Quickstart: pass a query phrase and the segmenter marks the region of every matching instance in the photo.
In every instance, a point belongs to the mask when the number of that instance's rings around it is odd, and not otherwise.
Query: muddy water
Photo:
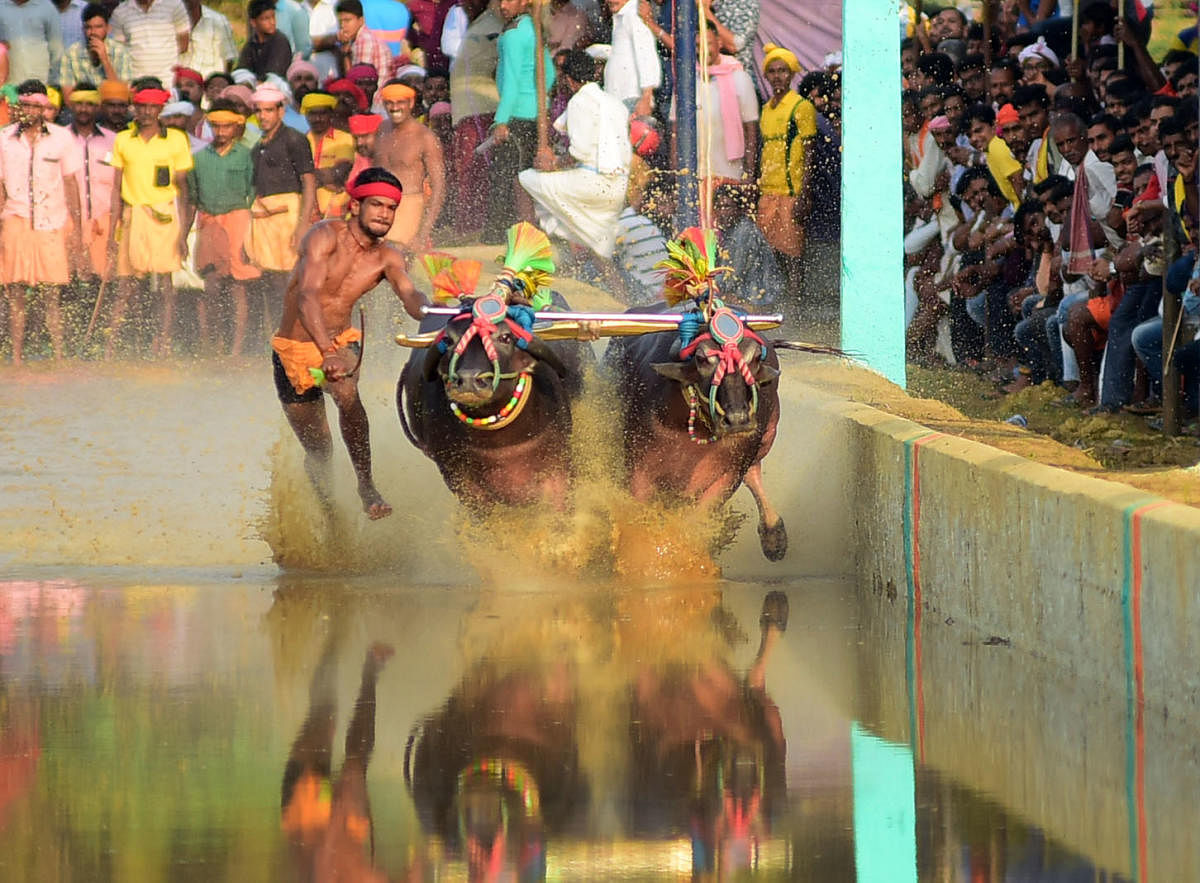
[[[0,880],[578,879],[791,879],[830,881],[1137,879],[1156,866],[1162,879],[1194,879],[1193,766],[1164,749],[1130,766],[1124,702],[973,635],[927,625],[923,668],[908,666],[914,640],[901,609],[844,581],[851,516],[840,503],[848,455],[789,390],[779,442],[765,472],[791,530],[792,552],[782,565],[768,565],[758,552],[749,497],[736,497],[732,516],[701,527],[692,514],[631,506],[612,471],[612,410],[598,389],[581,415],[577,456],[585,477],[574,513],[473,524],[461,518],[432,466],[405,445],[393,413],[393,383],[403,356],[383,340],[395,310],[373,296],[364,381],[380,487],[398,511],[375,525],[357,515],[348,463],[341,459],[341,516],[332,526],[319,517],[272,391],[267,360],[27,368],[0,386],[0,493],[7,517],[0,546]],[[1180,745],[1178,731],[1150,722],[1148,745]],[[722,532],[729,541],[714,563],[706,548]],[[1082,732],[1088,762],[1071,761]]]

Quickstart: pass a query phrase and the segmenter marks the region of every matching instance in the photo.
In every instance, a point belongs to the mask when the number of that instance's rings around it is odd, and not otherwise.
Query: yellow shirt
[[[331,169],[341,163],[353,163],[355,156],[355,145],[353,136],[332,126],[318,142],[311,131],[306,135],[313,155],[315,169]],[[337,196],[342,196],[341,192],[325,187],[319,187],[316,192],[318,208],[322,216],[326,215],[331,201]]]
[[[762,140],[761,167],[759,185],[762,192],[789,196],[797,194],[803,186],[805,140],[815,136],[817,132],[815,107],[810,102],[793,92],[788,92],[774,108],[767,101],[761,112],[760,128]]]
[[[173,202],[177,195],[175,180],[176,174],[192,170],[193,163],[188,136],[177,129],[166,129],[160,134],[147,140],[141,138],[135,127],[117,133],[112,150],[112,167],[122,170],[121,194],[124,202],[130,205],[154,205]]]
[[[1015,210],[1020,202],[1014,187],[1009,179],[1014,172],[1019,172],[1024,168],[1013,156],[1011,151],[1006,142],[998,136],[994,136],[988,144],[986,160],[988,169],[1004,196]]]

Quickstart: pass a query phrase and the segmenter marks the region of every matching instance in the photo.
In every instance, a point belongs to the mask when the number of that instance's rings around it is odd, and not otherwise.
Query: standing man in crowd
[[[354,139],[355,155],[347,180],[348,184],[352,183],[359,173],[373,164],[372,158],[374,154],[378,131],[382,122],[382,118],[374,114],[355,114],[350,117],[348,121],[349,132]]]
[[[110,23],[113,36],[124,44],[132,55],[133,78],[156,77],[162,85],[171,83],[174,69],[190,46],[191,21],[182,0],[123,0],[112,13]]]
[[[81,196],[82,245],[88,260],[79,262],[80,276],[101,277],[105,272],[107,245],[110,233],[114,171],[108,161],[114,146],[116,134],[98,125],[97,119],[100,108],[100,94],[87,82],[77,84],[68,101],[73,114],[70,129],[82,154]]]
[[[309,124],[308,139],[313,158],[317,185],[315,218],[344,217],[348,199],[345,193],[345,187],[355,155],[354,140],[351,133],[333,127],[333,111],[337,104],[337,98],[329,93],[313,91],[306,94],[300,106]]]
[[[98,119],[100,123],[114,133],[124,130],[130,121],[130,107],[131,91],[129,85],[122,81],[114,80],[105,80],[100,83],[99,92],[101,103],[101,108]]]
[[[508,227],[522,219],[517,200],[517,177],[520,171],[532,165],[537,142],[538,103],[535,72],[537,44],[533,23],[529,13],[530,0],[500,0],[500,12],[507,24],[498,41],[498,64],[496,76],[499,98],[491,132],[495,145],[489,176],[490,194],[484,240],[490,242],[502,241]],[[545,85],[548,93],[554,82],[554,66],[548,52],[544,49]]]
[[[363,11],[363,6],[360,0],[339,0],[335,7],[338,22],[337,45],[342,58],[343,72],[358,64],[369,64],[380,74],[390,71],[392,55],[387,43],[366,27]]]
[[[63,330],[60,307],[61,288],[70,282],[70,269],[81,254],[79,240],[80,208],[77,176],[82,167],[78,148],[68,129],[44,122],[44,109],[50,105],[44,84],[29,80],[18,86],[17,123],[0,132],[0,178],[3,194],[3,208],[0,212],[0,279],[9,303],[9,327],[14,365],[22,363],[28,288],[41,288],[45,320],[55,360],[63,358]]]
[[[252,71],[260,82],[265,80],[268,74],[273,73],[285,78],[292,61],[292,48],[285,35],[277,29],[275,0],[251,0],[248,9],[251,31],[238,58],[237,64],[239,68]]]
[[[355,365],[361,352],[361,333],[350,324],[353,305],[365,294],[386,278],[411,317],[420,318],[425,301],[406,275],[402,253],[385,243],[396,207],[402,200],[400,182],[384,169],[368,168],[350,186],[350,220],[328,220],[316,225],[301,244],[299,259],[288,282],[279,328],[272,340],[275,387],[286,417],[306,453],[305,468],[322,504],[328,512],[332,499],[329,471],[333,445],[321,393],[327,392],[338,406],[341,431],[357,476],[358,491],[365,513],[373,520],[385,517],[393,511],[373,483],[367,414],[358,393]],[[311,371],[322,371],[324,381],[319,387]]]
[[[105,356],[111,358],[136,279],[149,275],[157,282],[157,300],[161,313],[160,331],[153,348],[156,355],[169,353],[176,292],[170,275],[180,269],[187,250],[186,233],[180,222],[186,206],[187,173],[193,165],[188,138],[183,132],[163,127],[158,116],[171,95],[165,89],[147,88],[134,93],[134,127],[121,130],[114,140],[111,165],[115,169],[111,215],[120,222],[112,224],[108,245],[106,278],[113,267],[118,280]]]
[[[237,55],[238,51],[230,21],[226,16],[204,5],[198,0],[183,0],[191,28],[187,49],[180,54],[180,64],[205,76],[228,71]]]
[[[64,49],[58,12],[49,0],[5,0],[0,6],[0,41],[8,48],[8,82],[18,84],[28,80],[49,81],[51,72],[57,73]]]
[[[776,253],[777,261],[787,277],[792,298],[798,297],[802,283],[801,262],[804,249],[804,231],[796,216],[797,205],[806,199],[807,169],[806,164],[812,140],[817,136],[816,111],[812,103],[791,89],[791,83],[800,69],[798,59],[791,51],[768,43],[764,53],[763,72],[773,94],[763,106],[759,125],[763,141],[760,176],[757,221],[765,237]]]
[[[593,59],[581,50],[569,50],[562,62],[562,76],[572,95],[565,112],[555,123],[555,128],[569,138],[569,153],[574,163],[570,168],[554,171],[554,157],[548,150],[538,155],[535,168],[520,172],[519,182],[534,200],[539,225],[548,235],[560,237],[588,248],[606,260],[611,259],[615,248],[619,217],[624,206],[632,152],[629,136],[629,114],[624,103],[598,86]]]
[[[639,0],[608,0],[608,7],[612,14],[611,53],[604,70],[604,91],[622,101],[634,116],[649,116],[654,110],[654,92],[662,83],[662,72],[655,39],[649,28],[639,15]]]
[[[125,46],[111,38],[109,26],[109,13],[106,7],[96,3],[89,3],[82,11],[84,41],[68,47],[57,69],[58,82],[68,97],[79,81],[97,83],[106,79],[128,81],[132,75],[132,60]]]
[[[505,24],[497,12],[498,2],[489,3],[485,0],[464,0],[462,8],[469,20],[450,71],[450,91],[451,117],[454,130],[452,146],[452,196],[450,202],[454,215],[454,226],[457,234],[475,233],[481,229],[487,215],[488,160],[476,150],[487,138],[499,100],[495,74],[498,60],[497,39]]]
[[[282,123],[286,98],[280,90],[270,86],[262,86],[253,93],[253,101],[262,133],[253,150],[255,198],[251,207],[251,227],[245,250],[251,261],[269,277],[275,308],[282,298],[287,274],[295,267],[299,245],[309,227],[315,202],[315,173],[311,151],[306,137]]]
[[[210,344],[208,312],[223,300],[223,292],[228,292],[233,305],[232,356],[240,355],[245,337],[248,313],[246,283],[260,277],[260,271],[245,261],[242,248],[250,229],[249,207],[254,197],[254,165],[250,149],[237,141],[246,120],[229,99],[216,99],[205,117],[213,134],[211,143],[194,154],[194,167],[188,176],[189,208],[185,226],[189,227],[194,215],[196,223],[195,269],[204,279],[204,293],[197,303],[197,315],[202,345]]]
[[[703,35],[698,36],[697,63],[706,65],[709,76],[707,87],[697,70],[696,87],[696,100],[698,175],[737,181],[754,181],[759,141],[759,112],[757,95],[750,77],[735,59],[721,56],[716,36],[709,30],[706,41]],[[671,120],[675,120],[676,108],[672,103]],[[706,131],[710,133],[709,138],[700,137]],[[673,156],[672,167],[677,166]]]
[[[412,116],[416,94],[413,89],[394,80],[383,87],[379,92],[390,124],[381,128],[376,140],[375,164],[388,170],[401,182],[405,197],[395,212],[393,224],[387,235],[388,240],[406,251],[420,251],[429,248],[431,232],[442,208],[445,196],[445,168],[440,142],[426,126]],[[426,205],[424,188],[427,181],[430,189],[429,201]]]
[[[59,13],[60,31],[64,51],[76,44],[85,42],[82,21],[82,12],[87,4],[84,0],[52,0]]]

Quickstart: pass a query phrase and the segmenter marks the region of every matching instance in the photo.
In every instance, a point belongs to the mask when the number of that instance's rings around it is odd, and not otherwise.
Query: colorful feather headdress
[[[507,230],[508,248],[501,261],[502,268],[490,292],[503,295],[507,303],[527,303],[535,309],[540,309],[549,305],[549,294],[542,292],[548,288],[551,276],[555,269],[549,237],[534,225],[527,222],[519,222]]]
[[[717,291],[717,277],[732,268],[718,265],[717,239],[714,230],[691,227],[682,232],[676,239],[667,242],[668,257],[656,264],[655,269],[665,271],[663,297],[669,305],[674,306],[692,297],[707,312],[708,301]]]
[[[456,257],[450,254],[441,252],[432,252],[421,255],[420,261],[433,286],[432,298],[435,302],[444,303],[474,296],[483,264],[477,260]]]

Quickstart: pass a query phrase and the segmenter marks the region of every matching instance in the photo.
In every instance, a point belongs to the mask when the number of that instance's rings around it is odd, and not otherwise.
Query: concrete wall
[[[1151,708],[1193,712],[1200,698],[1200,606],[1192,597],[1200,588],[1200,509],[1160,501],[1135,488],[1044,466],[972,441],[934,434],[920,425],[859,404],[828,399],[819,406],[844,431],[852,472],[848,490],[857,536],[853,570],[861,586],[889,585],[903,597],[914,575],[929,619],[950,619],[1049,660],[1067,672],[1124,688],[1140,648],[1144,667],[1144,695]],[[1133,619],[1140,613],[1141,647],[1133,646]],[[1131,544],[1135,520],[1140,530],[1140,542]]]
[[[885,738],[909,743],[920,761],[996,799],[1068,846],[1133,879],[1200,879],[1200,851],[1194,835],[1200,816],[1194,797],[1200,787],[1200,755],[1193,736],[1200,674],[1200,611],[1192,596],[1200,587],[1200,510],[1155,499],[1134,488],[1047,467],[978,443],[932,432],[919,424],[812,390],[811,394],[851,470],[846,492],[854,523],[853,567],[865,615],[878,629],[864,638],[880,645],[878,670],[858,673],[864,690],[862,716]]]

